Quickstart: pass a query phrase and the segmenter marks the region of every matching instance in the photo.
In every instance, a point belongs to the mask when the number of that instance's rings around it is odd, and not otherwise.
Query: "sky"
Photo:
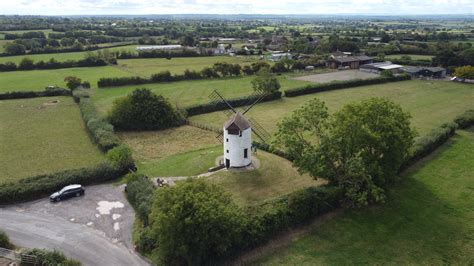
[[[461,14],[474,15],[474,0],[337,0],[331,1],[325,0],[205,0],[0,0],[0,14],[5,15],[17,14],[24,15],[95,15],[118,14],[135,14],[139,15],[150,14],[350,14],[373,15],[421,15],[444,14]]]

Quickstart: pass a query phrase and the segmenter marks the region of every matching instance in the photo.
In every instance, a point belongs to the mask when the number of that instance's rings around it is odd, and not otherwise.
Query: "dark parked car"
[[[63,188],[59,191],[54,193],[50,196],[50,200],[51,202],[55,202],[69,198],[74,197],[76,197],[84,195],[85,191],[85,190],[82,186],[77,184],[72,184],[74,185],[69,185]]]

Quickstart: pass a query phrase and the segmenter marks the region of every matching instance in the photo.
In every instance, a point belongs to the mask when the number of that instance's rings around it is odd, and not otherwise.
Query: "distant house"
[[[441,67],[406,67],[402,69],[402,71],[411,75],[412,77],[417,78],[445,78],[446,76],[446,69]]]
[[[394,64],[390,61],[386,61],[386,62],[373,63],[361,65],[360,68],[361,71],[373,73],[380,73],[385,70],[388,70],[394,73],[398,73],[402,71],[403,66],[402,65]]]
[[[373,63],[373,59],[372,58],[365,55],[355,56],[347,56],[342,53],[344,55],[332,55],[328,62],[328,66],[333,69],[359,69],[360,65],[368,64]]]
[[[145,46],[137,46],[136,50],[139,51],[143,51],[160,50],[174,50],[183,49],[184,47],[180,45],[149,45]]]
[[[286,58],[288,59],[292,59],[292,55],[289,53],[274,53],[270,55],[269,60],[272,61],[276,62],[281,60],[282,59]]]

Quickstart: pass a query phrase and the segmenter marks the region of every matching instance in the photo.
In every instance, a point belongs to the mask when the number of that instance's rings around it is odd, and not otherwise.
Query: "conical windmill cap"
[[[234,125],[241,131],[242,131],[251,127],[250,122],[240,113],[238,112],[233,115],[230,118],[224,125],[224,129],[226,130],[233,125]]]

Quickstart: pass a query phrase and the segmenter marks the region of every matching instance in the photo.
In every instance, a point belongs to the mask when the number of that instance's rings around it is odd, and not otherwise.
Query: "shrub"
[[[342,89],[360,86],[376,84],[380,84],[389,82],[393,82],[407,80],[412,78],[408,75],[399,75],[401,76],[387,77],[381,77],[370,79],[360,80],[360,79],[344,81],[337,81],[328,83],[308,85],[304,87],[285,90],[285,97],[294,97],[307,94],[316,93],[333,90]]]
[[[145,226],[148,226],[148,216],[151,210],[153,195],[155,188],[152,181],[143,175],[135,174],[129,174],[127,177],[128,180],[127,185],[127,191],[126,195],[128,200],[135,210],[138,216],[143,222]],[[146,251],[151,251],[151,249],[140,249]]]
[[[458,116],[454,119],[454,122],[458,124],[459,128],[464,129],[468,128],[474,125],[474,110],[469,110],[464,113]]]
[[[93,140],[99,147],[102,151],[107,151],[119,145],[121,140],[115,135],[113,126],[109,122],[104,119],[100,117],[94,105],[90,99],[85,97],[77,98],[81,95],[76,95],[74,99],[79,99],[79,106],[82,116],[87,128],[91,135]]]
[[[411,165],[415,163],[435,150],[440,146],[446,142],[449,138],[453,136],[457,127],[457,123],[445,123],[439,127],[432,130],[427,135],[417,139],[412,148],[408,157],[400,168],[400,172]]]
[[[55,251],[50,251],[43,249],[30,249],[32,250],[27,250],[20,253],[23,255],[27,255],[36,257],[37,261],[36,260],[37,265],[50,265],[73,266],[79,266],[82,264],[78,261],[72,260],[73,259],[68,259],[65,255],[58,251],[54,250]],[[22,263],[21,266],[27,266],[31,264],[26,263]]]
[[[72,76],[68,76],[64,78],[65,83],[66,81],[66,86],[71,90],[73,90],[77,88],[82,85],[82,80],[80,78]]]
[[[228,109],[227,104],[222,102],[218,103],[211,103],[188,106],[185,110],[188,116],[192,116],[222,110]],[[225,99],[234,107],[245,106],[254,101],[260,97],[239,97],[241,98]],[[263,98],[260,102],[265,102],[280,99],[282,94],[280,91],[275,91]]]
[[[12,249],[15,247],[11,243],[8,236],[7,236],[5,232],[1,231],[0,232],[0,248]]]
[[[454,75],[458,77],[458,78],[473,79],[474,79],[474,66],[461,66],[463,67],[459,67],[455,68],[455,70]]]
[[[134,161],[132,157],[132,151],[128,146],[124,145],[119,145],[109,150],[106,155],[107,160],[111,163],[111,165],[117,168],[127,169],[128,168],[134,168]]]
[[[117,129],[124,130],[148,130],[163,129],[179,125],[184,122],[183,118],[163,96],[154,94],[148,89],[137,89],[127,96],[116,100],[109,114],[109,120]]]
[[[84,185],[92,184],[112,180],[121,176],[127,172],[127,169],[122,169],[116,168],[107,163],[102,163],[93,167],[68,170],[50,174],[34,176],[11,182],[0,184],[0,202],[3,204],[7,204],[36,199],[58,190],[67,185],[78,183]]]
[[[43,91],[25,91],[9,92],[0,94],[0,100],[14,99],[29,98],[41,97],[60,96],[70,96],[72,93],[68,90],[60,88],[48,88]]]

